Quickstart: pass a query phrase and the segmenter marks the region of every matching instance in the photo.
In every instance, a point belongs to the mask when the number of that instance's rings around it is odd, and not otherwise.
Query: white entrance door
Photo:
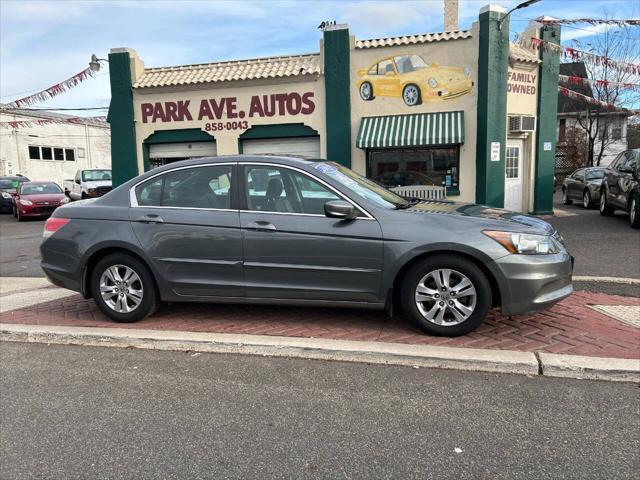
[[[509,140],[506,145],[505,168],[505,191],[504,208],[513,211],[521,212],[523,208],[523,204],[522,200],[523,194],[523,142],[520,140]]]

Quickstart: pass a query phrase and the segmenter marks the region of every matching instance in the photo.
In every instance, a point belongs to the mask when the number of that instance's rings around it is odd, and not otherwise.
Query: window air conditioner
[[[536,116],[517,115],[519,116],[509,116],[508,118],[509,132],[531,132],[535,131]]]

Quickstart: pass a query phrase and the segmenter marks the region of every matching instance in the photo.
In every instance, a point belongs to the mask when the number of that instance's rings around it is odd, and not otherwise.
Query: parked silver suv
[[[571,293],[572,260],[559,236],[549,224],[534,217],[479,205],[448,202],[426,202],[402,198],[337,163],[278,157],[235,156],[197,159],[175,163],[147,172],[97,199],[58,208],[45,227],[45,238],[41,247],[43,270],[53,283],[93,297],[102,311],[116,322],[133,322],[153,313],[162,301],[258,303],[373,308],[392,310],[394,305],[401,305],[408,318],[426,333],[451,336],[465,334],[480,325],[492,306],[499,306],[505,315],[523,314],[548,307]]]

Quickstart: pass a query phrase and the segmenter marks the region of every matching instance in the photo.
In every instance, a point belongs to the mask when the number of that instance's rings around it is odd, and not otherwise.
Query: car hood
[[[2,188],[4,189],[0,189],[0,192],[5,192],[9,193],[13,195],[15,195],[17,191],[15,188]]]
[[[482,228],[491,229],[501,229],[507,231],[551,235],[555,233],[555,228],[547,222],[536,217],[520,213],[478,204],[455,202],[424,201],[404,210],[395,210],[399,213],[403,212],[414,215],[444,215],[453,216],[462,221],[466,219],[477,224]]]
[[[461,67],[450,67],[442,66],[432,67],[430,66],[425,68],[419,69],[403,75],[409,78],[419,81],[425,81],[430,78],[435,78],[440,83],[446,83],[454,81],[458,81],[466,78],[464,74],[464,69]]]
[[[105,186],[109,186],[113,185],[111,180],[95,180],[93,181],[84,181],[83,184],[88,188],[95,188]]]
[[[20,199],[25,199],[35,203],[49,202],[53,203],[57,203],[66,196],[62,193],[57,194],[41,194],[25,195],[21,195]]]

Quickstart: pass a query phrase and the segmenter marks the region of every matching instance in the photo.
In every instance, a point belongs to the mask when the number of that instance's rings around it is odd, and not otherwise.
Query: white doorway
[[[522,140],[508,140],[506,147],[505,164],[505,185],[504,208],[512,211],[521,212],[523,208],[523,152],[524,144]]]

